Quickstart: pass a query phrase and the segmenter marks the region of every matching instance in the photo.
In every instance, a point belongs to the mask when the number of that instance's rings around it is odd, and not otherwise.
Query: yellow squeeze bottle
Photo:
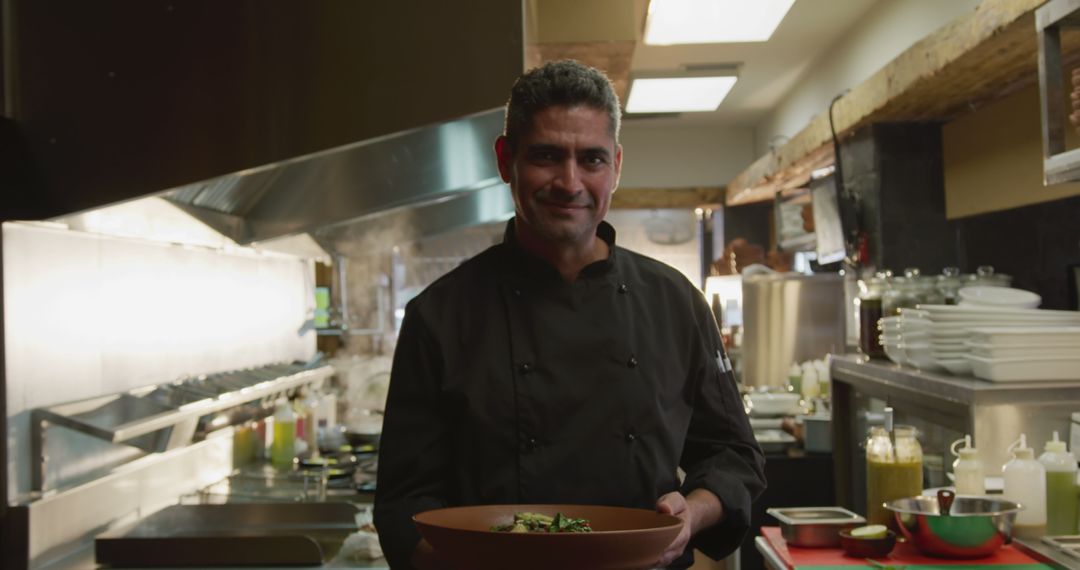
[[[283,399],[278,402],[274,416],[273,439],[271,445],[271,463],[275,468],[285,469],[291,467],[295,456],[296,420],[296,415],[288,400]]]

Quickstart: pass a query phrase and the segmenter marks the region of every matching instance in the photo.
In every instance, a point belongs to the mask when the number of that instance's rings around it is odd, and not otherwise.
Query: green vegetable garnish
[[[536,513],[520,512],[515,514],[513,522],[505,525],[495,525],[489,530],[501,532],[535,532],[558,533],[572,533],[593,532],[587,519],[575,519],[556,512],[554,517]]]

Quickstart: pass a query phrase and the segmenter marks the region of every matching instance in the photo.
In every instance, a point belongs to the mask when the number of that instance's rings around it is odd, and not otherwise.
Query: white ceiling
[[[828,54],[830,47],[838,42],[878,0],[797,0],[769,41],[758,43],[679,45],[673,46],[646,46],[641,39],[648,0],[634,0],[638,40],[632,59],[631,72],[674,71],[689,65],[740,64],[739,81],[716,112],[686,113],[676,117],[635,118],[627,114],[626,119],[645,124],[690,126],[699,125],[753,127],[765,118],[799,85],[816,61]]]

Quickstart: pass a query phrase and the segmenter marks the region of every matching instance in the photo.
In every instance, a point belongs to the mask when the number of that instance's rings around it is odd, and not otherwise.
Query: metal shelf
[[[60,426],[110,442],[127,444],[149,452],[160,452],[190,444],[201,419],[254,402],[275,400],[303,386],[321,382],[333,374],[335,369],[327,365],[279,364],[265,367],[197,377],[186,381],[155,386],[32,410],[31,420],[35,462],[32,485],[35,491],[45,491],[46,438],[49,426]]]

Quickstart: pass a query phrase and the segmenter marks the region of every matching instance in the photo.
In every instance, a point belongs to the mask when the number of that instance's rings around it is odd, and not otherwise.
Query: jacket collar
[[[504,234],[503,245],[508,254],[507,259],[511,267],[522,271],[527,274],[539,276],[552,276],[561,280],[557,270],[547,261],[525,249],[517,242],[515,230],[516,217],[508,221]],[[608,258],[591,263],[580,272],[579,278],[588,278],[600,276],[608,273],[614,268],[617,254],[616,241],[616,232],[613,226],[605,221],[600,221],[595,234],[609,246],[609,253]]]

